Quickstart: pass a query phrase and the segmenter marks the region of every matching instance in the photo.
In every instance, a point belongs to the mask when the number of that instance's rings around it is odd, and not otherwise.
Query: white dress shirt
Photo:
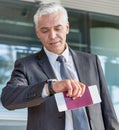
[[[57,61],[56,60],[59,55],[53,53],[49,51],[44,47],[44,50],[46,54],[48,57],[50,63],[54,71],[56,76],[57,76],[57,80],[63,80],[61,79],[60,70],[60,63]],[[71,72],[72,72],[73,77],[75,77],[78,81],[78,78],[74,65],[72,57],[69,52],[69,50],[67,46],[66,50],[61,54],[65,57],[67,66],[70,71]],[[74,130],[73,125],[72,114],[70,110],[66,110],[68,111],[65,111],[65,130]],[[45,90],[44,88],[42,95],[44,97],[48,96],[47,95],[45,91]]]

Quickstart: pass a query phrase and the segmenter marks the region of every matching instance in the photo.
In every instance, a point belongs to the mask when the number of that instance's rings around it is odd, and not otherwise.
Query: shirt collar
[[[47,55],[50,62],[50,63],[55,64],[56,60],[59,55],[58,55],[54,53],[49,51],[44,47],[44,50],[46,54]],[[61,55],[63,55],[65,57],[66,61],[67,62],[68,62],[69,56],[69,50],[68,45],[65,50]]]

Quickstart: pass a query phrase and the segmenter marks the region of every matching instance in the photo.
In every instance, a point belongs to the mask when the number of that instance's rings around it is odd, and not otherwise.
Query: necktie
[[[86,115],[86,113],[85,113],[83,108],[79,108],[79,109],[72,110],[73,125],[74,129],[75,130],[90,130]],[[66,61],[64,57],[65,56],[60,55],[62,56],[58,56],[57,61],[61,62],[60,63],[60,72],[62,79],[74,78],[73,77],[71,73],[68,69],[66,65]]]

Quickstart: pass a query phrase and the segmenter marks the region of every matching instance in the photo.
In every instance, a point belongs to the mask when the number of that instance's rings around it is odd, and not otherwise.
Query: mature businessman
[[[69,25],[67,13],[65,9],[60,5],[53,3],[49,3],[51,4],[42,5],[35,14],[34,18],[36,33],[38,37],[42,43],[43,47],[41,51],[37,53],[27,57],[20,59],[18,59],[15,63],[14,69],[12,73],[11,78],[8,82],[6,86],[3,90],[1,99],[4,106],[5,107],[10,110],[28,107],[28,119],[27,130],[78,130],[84,130],[79,126],[82,125],[89,126],[84,128],[86,130],[119,130],[119,126],[114,110],[103,74],[100,63],[97,56],[89,54],[83,52],[75,51],[70,48],[66,42],[66,36],[69,32]],[[78,112],[75,116],[79,122],[83,121],[82,123],[74,122],[72,111],[58,112],[57,106],[55,101],[54,94],[60,92],[66,92],[67,96],[71,97],[74,100],[84,94],[86,86],[93,85],[97,85],[100,95],[102,101],[101,103],[89,106],[82,109],[88,122],[78,115]],[[67,68],[73,76],[71,78],[65,79],[62,78],[61,69],[60,67],[62,63],[60,63],[57,59],[60,55],[64,56]],[[77,128],[74,128],[76,124]],[[52,79],[56,79],[55,81]]]

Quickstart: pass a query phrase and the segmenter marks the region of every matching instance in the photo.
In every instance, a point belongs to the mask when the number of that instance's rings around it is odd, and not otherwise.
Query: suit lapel
[[[81,55],[81,53],[77,55],[78,54],[74,51],[70,49],[70,51],[72,55],[74,63],[77,73],[79,80],[80,81],[84,83],[85,83],[86,73],[87,73],[87,69],[86,68],[88,67],[84,67],[87,65],[83,57],[83,55]]]
[[[49,79],[56,79],[56,76],[49,61],[47,56],[43,49],[42,49],[40,53],[39,54],[39,64],[44,73],[46,74]]]

